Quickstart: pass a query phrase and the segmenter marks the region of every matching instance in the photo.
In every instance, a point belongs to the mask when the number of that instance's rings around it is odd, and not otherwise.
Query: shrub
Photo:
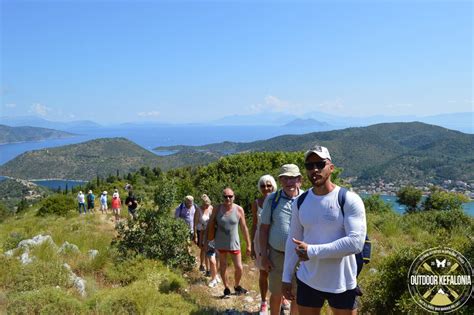
[[[137,281],[127,287],[105,290],[101,291],[96,297],[89,302],[89,307],[99,314],[153,314],[158,312],[160,314],[190,314],[196,311],[196,307],[183,299],[179,294],[163,294],[157,291],[155,287],[144,281]]]
[[[67,215],[70,211],[76,209],[76,204],[74,199],[71,196],[56,194],[47,198],[41,202],[41,206],[38,210],[37,215],[42,216],[53,214],[63,216]]]
[[[432,189],[430,195],[426,199],[423,204],[424,210],[440,210],[444,211],[459,210],[463,210],[462,204],[469,201],[469,198],[463,194],[443,191],[436,187]]]
[[[188,270],[192,269],[195,259],[188,251],[189,241],[189,230],[183,220],[177,220],[173,218],[167,213],[160,211],[141,209],[138,216],[137,220],[119,224],[117,228],[118,236],[113,242],[121,256],[125,258],[133,257],[137,255],[141,255],[147,258],[160,260],[165,263],[168,267],[177,268]]]
[[[16,231],[12,231],[14,232],[9,233],[3,245],[3,248],[5,251],[16,248],[21,240],[26,239],[27,237],[24,233]]]
[[[10,314],[81,314],[85,313],[86,309],[81,302],[61,289],[52,287],[45,287],[38,290],[14,293],[10,295],[7,307],[7,313]]]
[[[375,194],[363,199],[366,211],[369,212],[376,213],[380,213],[393,211],[391,206],[387,203],[382,200],[379,194]]]

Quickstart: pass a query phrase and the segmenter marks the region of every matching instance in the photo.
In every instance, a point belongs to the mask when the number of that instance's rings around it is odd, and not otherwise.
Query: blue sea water
[[[287,134],[301,134],[316,131],[315,128],[304,127],[302,128],[296,128],[272,126],[217,126],[195,125],[169,125],[167,126],[125,126],[110,128],[82,129],[70,130],[78,135],[70,138],[47,140],[34,142],[30,142],[7,144],[0,145],[0,165],[27,151],[78,143],[99,138],[120,137],[124,137],[147,149],[158,155],[164,155],[174,153],[171,151],[152,151],[152,149],[161,146],[184,145],[202,145],[226,141],[243,142],[247,142],[266,139],[280,135]]]

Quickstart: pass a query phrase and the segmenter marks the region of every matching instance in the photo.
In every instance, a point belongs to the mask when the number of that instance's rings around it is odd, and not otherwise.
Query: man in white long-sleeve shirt
[[[282,279],[282,293],[288,299],[295,299],[292,291],[291,282],[297,262],[301,261],[296,275],[298,288],[296,300],[300,314],[319,314],[324,301],[327,300],[334,314],[357,314],[356,288],[357,262],[354,254],[361,251],[365,241],[366,229],[365,209],[363,202],[359,196],[352,192],[347,192],[343,215],[338,202],[338,194],[340,187],[331,182],[331,175],[334,169],[329,152],[326,147],[316,146],[305,153],[305,167],[307,171],[307,175],[313,186],[298,209],[297,202],[293,203],[292,215],[289,235],[286,243],[284,267]]]

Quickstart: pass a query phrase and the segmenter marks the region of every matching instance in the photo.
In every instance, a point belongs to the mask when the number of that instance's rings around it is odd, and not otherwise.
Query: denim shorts
[[[298,279],[297,280],[297,304],[304,307],[321,308],[323,305],[325,300],[327,300],[330,307],[337,309],[348,309],[352,310],[357,308],[356,291],[355,289],[348,290],[344,292],[340,293],[332,293],[320,291],[313,288],[307,285]]]

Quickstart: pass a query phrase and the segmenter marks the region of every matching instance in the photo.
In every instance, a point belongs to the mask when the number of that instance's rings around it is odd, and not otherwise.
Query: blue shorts
[[[348,290],[344,292],[338,294],[334,293],[325,292],[317,290],[307,285],[298,279],[297,280],[297,304],[304,307],[321,308],[323,305],[325,300],[327,300],[330,307],[337,309],[348,309],[352,310],[357,308],[356,289]]]

